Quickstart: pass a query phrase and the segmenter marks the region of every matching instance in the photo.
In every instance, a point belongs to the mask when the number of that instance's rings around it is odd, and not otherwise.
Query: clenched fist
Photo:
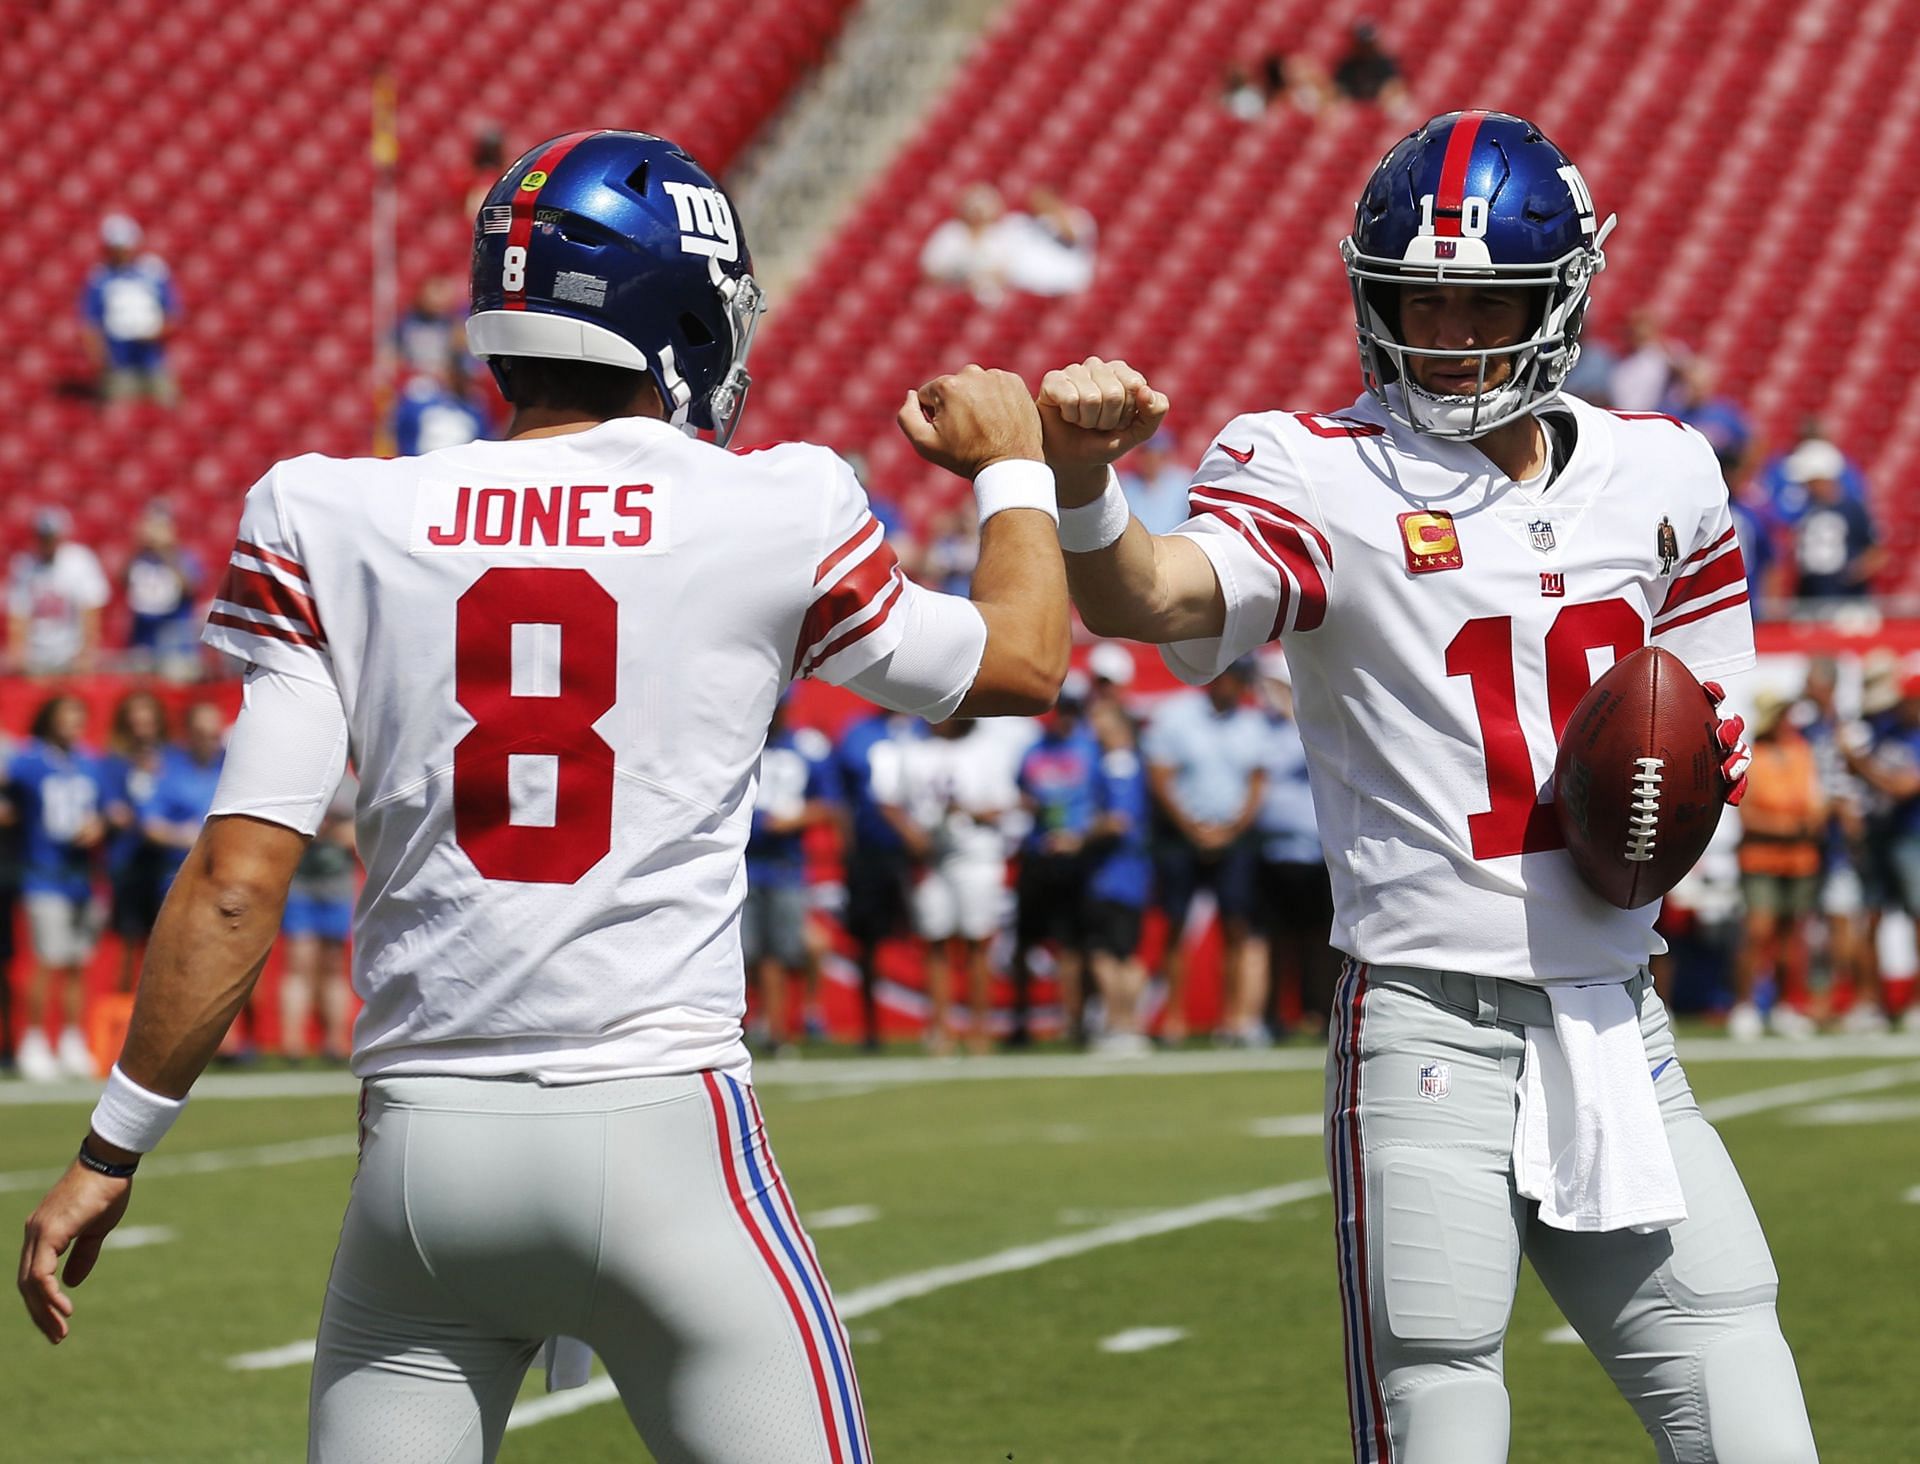
[[[1083,362],[1046,373],[1036,402],[1042,423],[1047,461],[1055,471],[1062,507],[1073,507],[1097,497],[1104,486],[1106,467],[1151,436],[1165,418],[1171,404],[1164,395],[1152,389],[1144,376],[1126,363],[1090,356]]]
[[[907,395],[897,419],[902,430],[921,457],[970,480],[991,464],[1010,459],[1044,460],[1040,417],[1023,381],[1013,373],[968,364],[960,373],[938,377]]]

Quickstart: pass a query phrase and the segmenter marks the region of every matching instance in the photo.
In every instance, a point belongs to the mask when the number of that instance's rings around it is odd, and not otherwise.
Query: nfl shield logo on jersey
[[[1421,1065],[1419,1073],[1419,1086],[1420,1096],[1431,1101],[1438,1102],[1449,1096],[1451,1085],[1451,1070],[1449,1064],[1442,1062],[1426,1062]]]
[[[1552,553],[1556,547],[1554,528],[1550,521],[1536,520],[1529,523],[1531,546],[1537,551],[1543,553]]]

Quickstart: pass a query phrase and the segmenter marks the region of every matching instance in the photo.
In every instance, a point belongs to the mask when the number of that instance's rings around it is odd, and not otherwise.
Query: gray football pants
[[[1689,1216],[1681,1225],[1658,1233],[1573,1233],[1546,1227],[1513,1187],[1512,1148],[1526,1026],[1551,1022],[1546,994],[1523,984],[1465,974],[1368,967],[1348,960],[1337,988],[1326,1083],[1328,1165],[1333,1191],[1354,1453],[1357,1464],[1501,1464],[1507,1457],[1510,1418],[1501,1355],[1523,1250],[1559,1307],[1639,1415],[1663,1464],[1813,1464],[1816,1454],[1794,1363],[1775,1316],[1777,1275],[1752,1205],[1717,1134],[1702,1116],[1675,1055],[1667,1014],[1643,972],[1630,984]]]
[[[378,1078],[365,1085],[362,1151],[322,1314],[312,1383],[309,1458],[322,1464],[478,1464],[495,1458],[521,1381],[546,1336],[580,1337],[600,1355],[633,1422],[660,1464],[867,1464],[871,1457],[850,1350],[816,1258],[773,1161],[751,1087],[715,1073],[548,1087],[524,1079]]]

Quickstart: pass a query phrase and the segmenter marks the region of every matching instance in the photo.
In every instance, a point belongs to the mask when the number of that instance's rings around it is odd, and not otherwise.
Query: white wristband
[[[144,1089],[128,1077],[116,1063],[111,1071],[106,1087],[92,1115],[91,1128],[100,1138],[116,1147],[143,1154],[155,1149],[186,1105],[187,1099],[170,1099]]]
[[[1101,496],[1090,504],[1061,511],[1059,522],[1059,541],[1064,552],[1079,554],[1095,552],[1109,547],[1123,536],[1131,520],[1131,511],[1114,470],[1108,467],[1106,487]]]
[[[1008,459],[988,465],[974,478],[973,485],[981,523],[997,513],[1011,509],[1034,509],[1045,513],[1058,523],[1058,515],[1053,474],[1046,464],[1027,459]]]

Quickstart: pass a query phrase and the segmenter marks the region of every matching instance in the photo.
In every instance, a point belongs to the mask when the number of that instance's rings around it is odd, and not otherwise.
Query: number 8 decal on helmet
[[[502,276],[502,289],[506,292],[517,292],[524,289],[527,252],[524,246],[509,246],[504,250]]]

